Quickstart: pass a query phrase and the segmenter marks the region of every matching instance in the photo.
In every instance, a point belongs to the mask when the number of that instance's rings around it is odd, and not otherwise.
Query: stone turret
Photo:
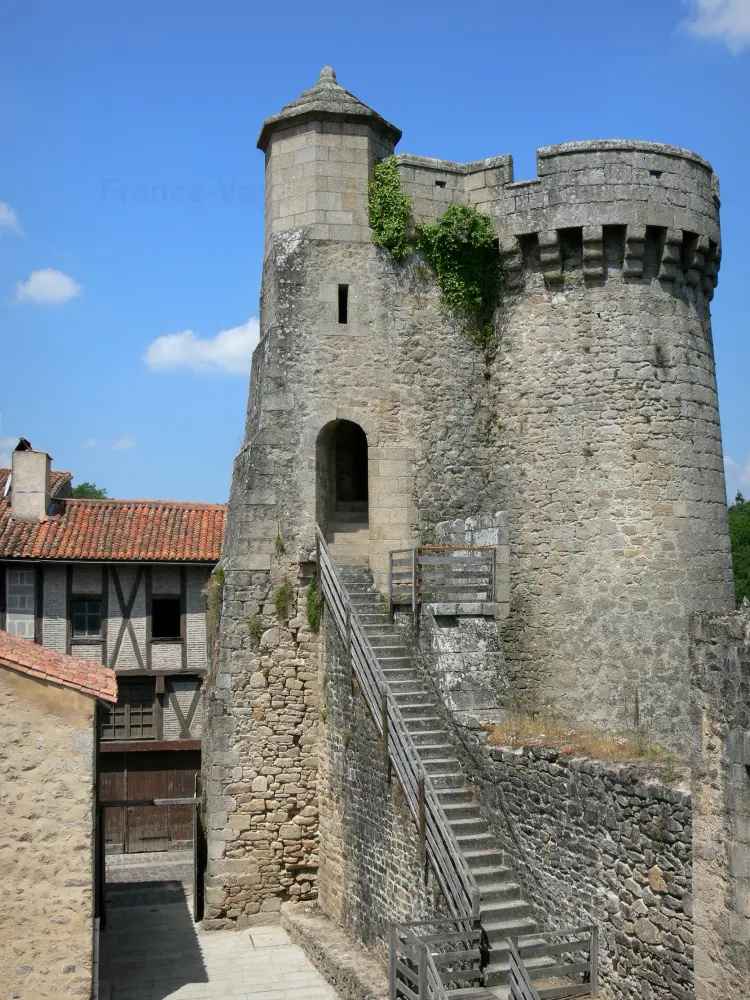
[[[367,211],[367,185],[372,164],[392,153],[401,132],[339,85],[334,70],[327,65],[321,72],[317,84],[263,123],[257,146],[266,154],[266,251],[270,250],[270,236],[282,232],[308,226],[311,239],[370,241]]]

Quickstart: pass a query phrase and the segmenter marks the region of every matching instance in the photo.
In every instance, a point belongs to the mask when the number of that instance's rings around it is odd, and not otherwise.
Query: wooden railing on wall
[[[511,1000],[556,1000],[567,998],[596,995],[598,991],[598,926],[593,924],[573,929],[541,933],[509,940],[509,974]],[[552,960],[529,967],[526,962],[532,958],[537,959],[542,958]]]
[[[389,607],[408,605],[416,616],[419,606],[424,602],[445,603],[477,603],[494,601],[496,585],[496,548],[492,546],[471,546],[459,547],[437,546],[423,546],[418,548],[394,550],[389,553],[388,594]]]

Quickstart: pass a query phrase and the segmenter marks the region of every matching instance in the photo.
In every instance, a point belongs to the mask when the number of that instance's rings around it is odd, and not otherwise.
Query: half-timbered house
[[[205,584],[221,553],[225,516],[224,505],[168,501],[73,499],[70,472],[52,471],[50,457],[22,440],[13,454],[12,470],[0,470],[0,629],[55,650],[108,665],[116,670],[119,692],[117,703],[99,713],[99,777],[101,799],[121,801],[192,796],[199,769],[203,711],[201,686],[207,663]],[[107,809],[108,850],[141,851],[166,849],[191,839],[191,812],[187,806]]]

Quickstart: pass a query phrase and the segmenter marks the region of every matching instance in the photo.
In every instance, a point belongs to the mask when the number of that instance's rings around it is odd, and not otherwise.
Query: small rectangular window
[[[349,286],[345,284],[340,284],[338,287],[338,320],[339,324],[348,324],[348,298]]]
[[[152,639],[181,639],[181,602],[179,597],[152,597],[152,624],[151,633]]]
[[[101,616],[102,604],[101,599],[75,598],[72,602],[72,637],[97,638],[101,637]]]
[[[155,685],[153,680],[148,680],[120,678],[118,684],[118,699],[115,706],[107,705],[101,709],[101,737],[105,740],[153,739],[157,736],[155,713]]]
[[[446,186],[446,181],[444,180],[435,180],[435,187],[437,188],[444,189]]]

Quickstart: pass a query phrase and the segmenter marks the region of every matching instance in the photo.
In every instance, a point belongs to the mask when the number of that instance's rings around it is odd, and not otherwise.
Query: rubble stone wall
[[[271,579],[267,573],[227,572],[224,592],[221,652],[218,665],[212,669],[206,683],[207,724],[204,729],[203,755],[208,827],[205,927],[216,928],[277,919],[281,903],[287,899],[310,899],[316,895],[318,841],[317,758],[318,725],[316,637],[310,630],[304,613],[306,588],[299,588],[291,567],[279,565]],[[285,613],[280,616],[275,603],[278,586],[294,579],[293,596]]]
[[[605,996],[625,1000],[636,996],[649,1000],[693,1000],[692,808],[690,791],[670,786],[644,768],[568,758],[554,750],[527,748],[521,753],[495,748],[482,752],[483,766],[476,775],[479,800],[489,819],[540,925],[550,929],[596,922],[600,929],[600,978]]]
[[[56,1000],[63,996],[91,997],[93,968],[94,866],[94,700],[82,694],[0,669],[0,800],[3,818],[0,833],[0,960],[4,994],[9,997],[36,997]]]
[[[417,829],[395,778],[389,781],[381,741],[361,693],[352,684],[342,645],[332,620],[327,615],[323,633],[323,654],[321,658],[321,693],[325,717],[321,738],[320,809],[321,852],[320,856],[319,899],[324,911],[367,944],[385,943],[389,921],[427,919],[435,915],[437,908],[432,877],[426,887],[420,858]]]
[[[695,691],[693,706],[695,809],[695,892],[696,1000],[739,1000],[750,995],[750,608],[746,605],[735,614],[696,616],[693,622],[692,662]]]

